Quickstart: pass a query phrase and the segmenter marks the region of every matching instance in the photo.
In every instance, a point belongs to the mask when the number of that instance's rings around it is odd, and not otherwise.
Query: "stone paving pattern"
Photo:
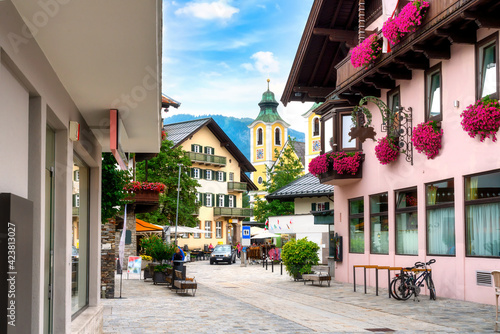
[[[259,265],[240,266],[239,261],[235,264],[209,265],[208,261],[187,262],[187,276],[196,278],[198,289],[194,297],[189,294],[178,294],[165,285],[153,285],[152,280],[123,279],[122,299],[103,299],[104,311],[104,333],[326,333],[353,332],[378,333],[386,332],[415,333],[494,333],[495,306],[440,298],[435,301],[429,300],[428,296],[420,295],[420,301],[398,301],[388,297],[386,289],[379,289],[379,296],[375,296],[375,289],[369,287],[366,295],[361,284],[354,293],[352,285],[332,281],[331,285],[315,286],[294,281],[284,272],[280,276],[280,266],[275,266],[273,273]],[[119,279],[116,280],[115,297],[119,297]],[[494,296],[492,287],[492,301]]]

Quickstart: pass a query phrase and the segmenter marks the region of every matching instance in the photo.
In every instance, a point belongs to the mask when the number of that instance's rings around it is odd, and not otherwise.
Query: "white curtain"
[[[410,213],[405,213],[397,214],[396,219],[396,253],[403,255],[418,255],[418,227],[417,223],[418,221],[416,212],[412,212]]]
[[[491,204],[471,205],[466,207],[467,213],[467,255],[486,256],[500,256],[500,203],[495,203]]]
[[[428,253],[435,255],[455,255],[455,226],[454,207],[439,209],[427,210],[427,233]]]

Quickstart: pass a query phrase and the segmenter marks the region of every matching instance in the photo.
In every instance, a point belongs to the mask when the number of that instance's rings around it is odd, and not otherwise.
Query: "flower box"
[[[414,32],[422,23],[430,3],[428,2],[420,0],[415,0],[404,6],[397,17],[390,17],[383,25],[382,31],[383,35],[389,42],[392,45],[399,43],[402,38],[409,33]]]
[[[477,101],[474,105],[470,105],[462,112],[461,117],[462,119],[461,124],[464,131],[466,131],[471,138],[478,136],[482,143],[487,138],[491,138],[494,143],[497,139],[496,134],[500,127],[500,103],[496,100],[492,100],[487,97]]]
[[[317,175],[321,183],[325,183],[333,185],[344,185],[360,181],[362,177],[362,166],[364,159],[364,154],[359,154],[359,166],[354,173],[344,173],[340,174],[334,170],[333,161],[328,161],[328,170],[318,175]]]
[[[351,50],[351,62],[354,67],[360,67],[375,62],[377,58],[381,55],[382,48],[381,43],[376,34],[372,34],[362,42]]]

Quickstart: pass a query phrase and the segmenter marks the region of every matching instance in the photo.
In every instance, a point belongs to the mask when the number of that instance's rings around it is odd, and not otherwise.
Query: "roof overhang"
[[[313,5],[305,28],[283,93],[280,101],[286,106],[288,102],[294,101],[309,102],[320,102],[325,101],[325,97],[335,89],[337,76],[335,65],[346,57],[350,47],[354,45],[357,34],[355,28],[357,24],[358,0],[315,0]]]
[[[48,2],[17,0],[11,0],[67,91],[101,144],[103,151],[109,151],[109,109],[118,109],[123,122],[128,139],[122,143],[125,152],[159,152],[161,140],[161,59],[162,37],[162,0],[112,0],[58,1]]]

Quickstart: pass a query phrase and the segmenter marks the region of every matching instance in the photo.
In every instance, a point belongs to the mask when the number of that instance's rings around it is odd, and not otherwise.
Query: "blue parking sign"
[[[242,239],[249,239],[251,238],[250,231],[250,226],[243,226],[242,229]]]

